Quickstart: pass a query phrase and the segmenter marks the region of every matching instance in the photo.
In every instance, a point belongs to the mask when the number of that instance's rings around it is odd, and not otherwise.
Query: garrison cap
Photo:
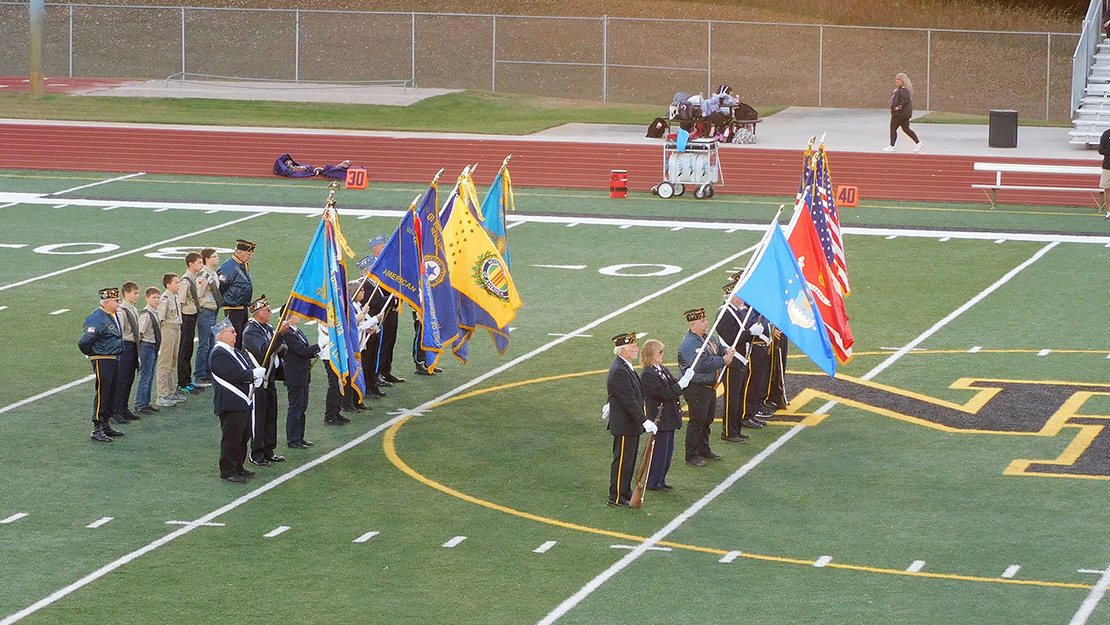
[[[270,305],[265,295],[263,295],[250,303],[250,309],[252,313],[259,311],[265,308],[269,308]]]
[[[120,289],[115,287],[114,287],[100,289],[98,292],[100,300],[117,299],[120,297]]]
[[[250,241],[242,239],[236,239],[236,249],[248,252],[254,252],[255,250],[256,244]]]
[[[738,282],[734,280],[722,286],[722,290],[725,295],[729,295],[736,286]]]
[[[730,280],[731,281],[735,282],[739,280],[743,275],[744,273],[744,269],[742,269],[738,271],[731,275]]]
[[[706,317],[705,308],[696,308],[685,311],[684,315],[687,321],[691,322],[707,318]]]
[[[636,344],[637,336],[636,332],[620,334],[613,337],[612,340],[617,347],[619,347],[631,344]]]
[[[233,330],[233,326],[230,319],[225,319],[220,322],[213,325],[211,330],[213,337],[218,337],[220,333],[227,329],[232,328]]]

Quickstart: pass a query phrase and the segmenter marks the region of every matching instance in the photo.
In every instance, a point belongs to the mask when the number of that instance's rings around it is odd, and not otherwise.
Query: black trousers
[[[257,459],[273,455],[277,442],[277,416],[278,408],[277,404],[278,394],[277,389],[273,382],[256,390],[255,397],[256,403],[251,435],[251,452],[253,457]]]
[[[769,346],[765,344],[757,344],[753,343],[749,354],[748,377],[742,392],[743,418],[747,419],[765,410],[764,402],[768,394],[771,372],[771,358]]]
[[[226,318],[230,319],[237,335],[235,345],[236,349],[242,349],[242,343],[243,329],[248,321],[249,317],[246,307],[233,309],[225,308],[225,314]]]
[[[414,334],[412,352],[414,363],[419,366],[427,366],[426,353],[422,348],[422,343],[423,325],[416,311],[412,311],[414,326]]]
[[[288,386],[288,408],[286,425],[287,443],[304,441],[306,414],[309,396],[309,386]]]
[[[243,465],[246,458],[248,442],[250,438],[251,411],[226,411],[219,414],[222,435],[221,440],[219,464],[220,477],[224,478],[241,473],[244,469]]]
[[[99,427],[108,425],[114,409],[117,383],[118,356],[102,356],[94,357],[91,361],[96,380],[93,413],[93,419],[94,426]]]
[[[918,137],[914,131],[909,128],[910,118],[903,116],[892,116],[890,124],[890,145],[894,147],[897,137],[897,132],[898,128],[902,128],[907,135],[916,143],[920,143]]]
[[[651,461],[647,485],[648,489],[658,489],[666,484],[666,477],[670,469],[674,448],[675,430],[661,430],[655,434],[655,445]]]
[[[778,339],[773,338],[770,351],[770,378],[767,396],[764,403],[770,407],[779,410],[785,409],[788,403],[785,388],[785,366],[787,358],[789,341],[784,336]]]
[[[138,360],[135,342],[124,341],[124,347],[119,359],[117,367],[113,415],[123,415],[128,409],[129,400],[138,367]]]
[[[609,502],[624,503],[629,502],[632,492],[632,481],[638,450],[638,444],[639,436],[615,436],[613,446],[613,461],[611,466]]]
[[[737,356],[725,370],[724,381],[724,410],[722,435],[728,437],[735,437],[741,433],[741,421],[744,417],[744,403],[742,399],[743,391],[748,379],[748,366],[742,364]]]
[[[179,387],[186,387],[192,384],[192,360],[194,352],[194,341],[197,325],[197,314],[181,314],[182,321],[179,348],[178,352],[177,375]]]
[[[703,455],[707,456],[711,451],[709,444],[710,427],[716,413],[716,394],[714,388],[692,384],[684,390],[684,396],[688,405],[689,421],[685,438],[686,460],[689,461]]]
[[[382,375],[391,374],[393,361],[393,354],[396,342],[398,329],[398,314],[396,310],[392,310],[384,316],[381,329],[376,336],[381,336],[377,358],[377,373]]]
[[[377,381],[377,355],[380,342],[380,332],[368,338],[366,347],[360,354],[363,370],[365,387],[369,395],[376,395],[380,392],[379,385]]]
[[[340,389],[339,378],[333,370],[329,363],[325,363],[324,369],[327,373],[328,379],[328,386],[325,405],[325,421],[335,421],[340,414],[342,400],[343,396]]]

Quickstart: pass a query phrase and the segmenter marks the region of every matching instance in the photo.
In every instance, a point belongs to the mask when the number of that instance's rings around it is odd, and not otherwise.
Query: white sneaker
[[[923,142],[920,142],[914,147],[913,152],[917,153],[921,151],[922,150],[924,146]]]
[[[164,407],[172,407],[177,405],[177,402],[167,396],[160,396],[155,402],[157,406]]]
[[[882,151],[887,152],[892,152],[896,151],[894,146],[887,146],[882,149]]]

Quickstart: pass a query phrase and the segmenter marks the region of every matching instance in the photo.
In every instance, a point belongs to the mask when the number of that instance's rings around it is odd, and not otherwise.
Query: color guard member
[[[718,460],[721,456],[712,452],[708,442],[711,425],[715,415],[717,372],[732,362],[736,351],[732,348],[723,348],[714,340],[706,340],[709,324],[704,308],[687,310],[684,314],[689,327],[681,342],[678,356],[680,377],[684,377],[688,370],[693,368],[695,374],[683,393],[688,405],[689,420],[685,441],[687,464],[693,466],[706,466],[706,459]],[[718,355],[723,350],[724,356]]]
[[[632,493],[632,480],[638,449],[639,435],[645,431],[654,433],[659,430],[654,422],[646,418],[644,397],[639,376],[632,365],[639,351],[635,332],[613,336],[615,359],[609,370],[607,381],[608,403],[608,428],[613,436],[613,460],[611,466],[608,505],[620,507],[629,507]]]
[[[263,385],[255,394],[255,411],[251,426],[251,442],[250,463],[261,466],[268,466],[272,463],[285,461],[285,457],[275,454],[277,442],[277,404],[278,394],[275,380],[284,380],[285,374],[282,359],[285,352],[285,344],[280,337],[276,340],[271,365]],[[252,302],[250,306],[252,317],[245,327],[242,341],[244,350],[248,352],[253,359],[253,366],[261,366],[265,364],[265,357],[274,339],[274,327],[269,323],[272,313],[268,300],[263,296]],[[278,333],[284,332],[287,327],[283,324]]]
[[[211,331],[217,340],[210,356],[210,369],[214,382],[214,411],[220,418],[222,432],[219,465],[220,479],[234,483],[244,483],[256,474],[244,468],[250,431],[251,416],[254,408],[253,389],[262,386],[265,369],[251,366],[248,356],[234,347],[236,333],[230,320],[226,319],[213,327]]]

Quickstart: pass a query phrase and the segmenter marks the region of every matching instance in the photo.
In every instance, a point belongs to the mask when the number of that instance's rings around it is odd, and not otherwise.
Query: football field
[[[650,493],[639,511],[605,506],[612,439],[600,417],[614,334],[636,331],[663,341],[672,371],[688,308],[716,309],[727,277],[743,266],[780,203],[794,199],[736,196],[610,199],[604,192],[517,188],[517,211],[508,217],[512,272],[522,299],[506,355],[499,356],[487,336],[475,334],[467,367],[445,355],[439,376],[412,376],[410,310],[403,310],[393,372],[405,378],[343,428],[323,425],[324,370],[314,368],[305,451],[284,447],[285,393],[279,390],[279,450],[289,461],[266,467],[246,486],[218,480],[219,427],[209,391],[131,424],[113,444],[91,443],[92,370],[75,346],[99,289],[133,279],[143,289],[184,268],[184,253],[212,245],[226,255],[238,237],[258,244],[251,266],[255,294],[284,303],[316,227],[328,189],[320,181],[0,170],[0,428],[6,477],[0,496],[0,623],[225,623],[239,619],[286,623],[530,624],[535,623],[1110,623],[1110,517],[1100,504],[1110,498],[1110,344],[1106,329],[1110,224],[1089,208],[862,202],[858,209],[840,209],[853,293],[847,300],[857,355],[830,380],[794,349],[788,364],[789,407],[742,445],[721,442],[719,421],[709,442],[723,459],[695,469],[676,454],[668,492]],[[368,254],[366,239],[391,232],[421,186],[380,183],[336,193],[343,233],[358,256]],[[456,172],[446,172],[439,188],[442,201]]]

